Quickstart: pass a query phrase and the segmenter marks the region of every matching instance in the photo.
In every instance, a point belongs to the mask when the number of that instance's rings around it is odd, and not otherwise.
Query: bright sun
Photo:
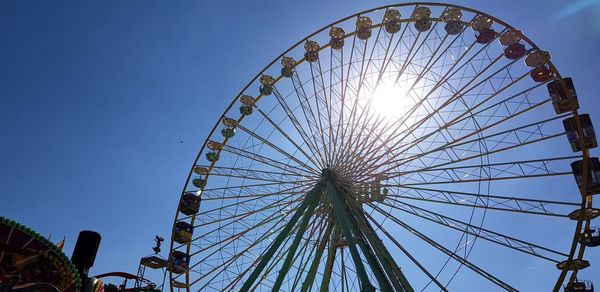
[[[405,89],[397,84],[383,84],[378,86],[372,94],[372,106],[375,111],[386,117],[392,117],[396,118],[402,116],[406,110],[406,108],[409,104],[409,98],[407,93]]]

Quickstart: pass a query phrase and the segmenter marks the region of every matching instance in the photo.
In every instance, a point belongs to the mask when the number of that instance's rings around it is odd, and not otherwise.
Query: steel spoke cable
[[[318,125],[317,133],[321,139],[321,144],[323,151],[325,165],[329,164],[329,150],[328,152],[329,141],[326,140],[324,135],[325,131],[324,123],[322,120],[322,114],[323,110],[321,109],[320,102],[324,98],[318,94],[323,91],[324,85],[318,84],[319,80],[319,76],[315,76],[315,67],[320,68],[320,62],[318,59],[315,63],[319,63],[318,65],[314,65],[312,61],[310,64],[310,68],[312,85],[314,94],[315,103],[315,107]],[[319,69],[319,74],[322,79],[322,73]],[[327,109],[327,104],[323,106]]]
[[[432,246],[442,252],[451,257],[458,262],[464,265],[476,273],[482,276],[486,279],[500,287],[508,291],[519,291],[490,273],[482,269],[463,258],[452,252],[438,243],[412,227],[394,217],[390,217],[391,220],[398,225]],[[386,212],[374,204],[369,204],[370,206],[383,212]]]
[[[443,285],[413,256],[398,242],[394,236],[387,232],[385,228],[367,212],[363,213],[369,218],[371,222],[377,226],[392,242],[397,247],[401,250],[403,254],[407,257],[433,282],[443,291],[448,291],[444,285]],[[388,213],[382,213],[379,211],[382,215],[387,216],[392,216]]]
[[[406,199],[438,203],[450,204],[459,206],[483,208],[494,210],[516,212],[529,214],[555,216],[558,217],[568,217],[568,215],[563,213],[558,213],[548,210],[552,206],[557,205],[572,208],[581,206],[577,203],[560,201],[534,199],[523,197],[508,196],[488,195],[483,195],[476,193],[425,188],[398,185],[397,187],[412,191],[404,191],[400,194],[395,194],[392,188],[387,196],[394,197],[400,199]]]
[[[268,237],[263,237],[259,240],[258,241],[258,242],[254,242],[251,246],[252,247],[256,245],[259,242],[261,242],[265,239],[269,237],[267,236]],[[281,216],[284,217],[280,220],[279,220],[277,224],[279,224],[280,221],[281,223],[284,218],[285,220],[285,216]],[[270,219],[269,220],[267,216],[268,221],[271,221],[275,219],[276,218]],[[244,253],[248,251],[248,249],[245,249],[243,253]],[[240,256],[242,253],[239,254]],[[230,264],[233,263],[232,261]],[[210,282],[213,280],[209,281]]]
[[[402,204],[404,208],[394,204],[394,205],[384,202],[382,204],[404,212],[449,228],[468,233],[473,236],[480,238],[499,245],[503,246],[540,258],[556,263],[558,263],[558,260],[542,254],[538,251],[542,251],[555,255],[553,256],[567,257],[568,255],[558,251],[506,235],[484,228],[480,227],[431,211],[394,199],[390,199],[391,202]],[[469,228],[463,229],[458,226],[463,226]],[[369,206],[374,206],[370,202]]]
[[[205,247],[198,246],[199,250],[192,255],[199,254],[217,246],[221,248],[225,247],[232,243],[237,239],[241,239],[244,238],[244,235],[252,230],[260,227],[281,217],[280,221],[279,221],[274,224],[278,224],[282,222],[286,215],[284,214],[280,214],[277,216],[265,217],[262,221],[257,223],[252,226],[247,226],[245,230],[241,232],[237,233],[213,243]],[[206,240],[206,235],[215,232],[213,231],[207,231],[203,236]],[[207,258],[215,254],[218,250],[213,251],[215,252],[205,257]],[[281,208],[280,211],[287,207],[287,205]],[[230,223],[232,224],[236,222],[235,221]]]
[[[542,159],[496,163],[484,165],[480,165],[458,166],[450,168],[441,168],[439,167],[454,163],[455,161],[440,164],[418,170],[402,172],[403,173],[392,173],[389,177],[403,177],[407,174],[416,174],[423,178],[423,183],[407,183],[402,185],[438,184],[445,183],[457,183],[479,181],[487,181],[536,177],[565,175],[572,175],[571,170],[565,171],[552,171],[546,170],[536,174],[535,171],[541,170],[550,162],[562,160],[572,160],[581,156],[564,156]],[[457,173],[471,175],[470,173],[458,172],[456,170],[469,168],[474,169],[482,169],[486,167],[495,167],[493,170],[498,172],[498,174],[512,174],[512,176],[505,176],[503,177],[498,175],[494,176],[490,173],[486,173],[485,177],[480,176],[478,179],[463,179],[467,176],[460,177]],[[426,182],[422,174],[429,172],[436,172],[440,174],[429,176],[435,178],[441,177],[442,174],[446,174],[447,181],[439,182],[434,181]],[[523,165],[534,170],[532,172],[526,173],[522,168]],[[512,168],[517,168],[520,172],[507,171]],[[532,166],[532,163],[541,163],[536,166]],[[499,168],[503,166],[507,167],[505,169]],[[479,157],[486,155],[475,155]],[[471,159],[471,157],[464,159],[466,160]]]
[[[483,109],[478,112],[473,113],[473,109],[475,109],[482,105],[489,100],[495,96],[490,96],[490,97],[469,109],[464,113],[460,115],[438,128],[437,130],[427,134],[417,139],[413,142],[407,145],[410,146],[402,150],[407,150],[414,145],[416,145],[422,141],[438,133],[443,130],[447,129],[453,125],[460,123],[473,118],[477,115],[482,113],[488,110],[511,101],[515,98],[520,96],[544,84],[537,84],[537,85],[522,91],[503,100],[497,103],[487,107]],[[525,112],[525,109],[517,114],[513,114],[491,125],[489,125],[480,128],[478,132],[481,132],[491,128],[509,119]],[[455,143],[471,136],[477,134],[477,132],[471,132],[457,140],[451,142],[450,145]],[[549,100],[544,100],[544,101],[534,105],[527,109],[528,110],[534,109],[538,106],[547,102]]]
[[[301,81],[297,71],[295,70],[292,76],[292,80],[293,86],[308,127],[307,127],[310,133],[310,138],[312,138],[311,144],[314,145],[315,150],[316,154],[320,157],[322,163],[325,161],[325,158],[319,149],[318,145],[323,145],[326,143],[323,141],[319,142],[317,139],[319,130],[319,122],[316,117],[310,101],[307,95],[302,82]],[[311,119],[308,119],[310,115]]]
[[[277,151],[300,165],[302,165],[306,168],[314,171],[316,169],[305,164],[295,157],[279,147],[268,141],[268,138],[266,139],[259,135],[257,133],[246,128],[240,124],[236,128],[240,129],[246,133],[259,140],[273,149]],[[283,136],[299,151],[313,164],[313,166],[317,167],[320,165],[314,161],[310,154],[306,153],[304,149],[300,146],[292,139],[279,126],[272,122],[272,120],[268,116],[264,118],[269,121],[279,133]],[[313,151],[312,150],[309,146],[309,151]],[[306,144],[307,141],[303,139]],[[259,112],[263,112],[259,110]]]
[[[465,56],[472,46],[467,50],[461,56],[447,72],[445,76],[442,78],[443,82],[438,82],[434,87],[409,110],[405,116],[398,120],[398,127],[396,127],[395,132],[399,130],[402,125],[408,120],[408,117],[412,116],[424,101],[444,83],[448,81],[456,73],[461,71],[461,68],[465,66],[470,63],[473,59],[487,47],[487,44],[473,56],[464,64],[460,66],[458,70],[452,71],[456,65],[458,65],[460,61]],[[391,141],[408,131],[410,133],[410,128],[418,128],[418,126],[413,125],[402,132],[390,136],[382,145],[388,143],[386,141]],[[414,87],[418,82],[420,80],[415,80],[407,92],[412,92]],[[393,145],[392,149],[398,146],[404,139],[401,139]],[[421,120],[421,124],[426,121],[431,114]],[[501,55],[495,60],[498,60],[503,56]],[[376,157],[374,160],[381,158],[382,157]],[[463,87],[465,89],[468,84]],[[481,75],[484,72],[480,72]],[[489,65],[486,69],[490,67]],[[405,138],[408,134],[404,136]]]
[[[251,210],[245,213],[239,214],[235,214],[228,217],[219,218],[219,219],[204,223],[200,224],[194,225],[195,228],[214,224],[225,221],[234,220],[233,222],[238,221],[242,218],[258,213],[273,207],[289,204],[292,202],[301,202],[303,198],[299,198],[290,202],[280,202],[276,204],[273,204],[265,206],[259,209]],[[289,195],[288,198],[292,197],[294,195]]]
[[[433,116],[438,113],[444,108],[452,102],[460,98],[464,94],[472,90],[481,84],[490,79],[494,76],[499,72],[505,69],[514,62],[514,61],[503,67],[484,79],[476,85],[468,89],[461,93],[461,91],[469,86],[475,79],[473,79],[458,91],[448,100],[444,102],[441,106],[436,108],[433,112],[429,114],[424,118],[412,125],[406,130],[399,134],[405,134],[396,141],[391,148],[393,152],[401,152],[401,149],[396,149],[396,147],[417,129]],[[428,97],[424,97],[418,104],[422,104]],[[511,87],[512,83],[504,87],[504,89]],[[381,164],[388,164],[392,161],[386,161]],[[501,54],[496,61],[503,56]],[[491,64],[485,67],[487,68],[491,67]],[[528,74],[524,74],[521,78],[523,78]],[[410,110],[417,109],[413,107],[414,108]],[[392,167],[388,167],[391,169]]]
[[[279,218],[276,224],[282,223],[286,216],[285,214],[279,214],[281,215],[268,217],[264,219],[261,222],[238,233],[214,243],[199,250],[195,253],[190,255],[193,256],[199,254],[212,248],[225,243],[225,247],[236,239],[243,237],[243,235],[251,231],[256,228],[263,226],[265,224],[275,220]],[[258,244],[263,239],[268,237],[269,233],[264,233],[261,237],[253,242],[254,245]],[[217,250],[211,254],[205,257],[208,258],[219,251]],[[190,269],[194,268],[194,267],[202,262],[198,262],[198,263],[191,266],[190,265]],[[279,209],[284,211],[285,206]]]
[[[564,118],[569,115],[561,115],[551,118],[521,126],[512,128],[504,131],[486,135],[486,136],[465,141],[462,141],[473,135],[468,134],[459,138],[456,138],[452,141],[446,144],[427,151],[404,158],[400,163],[407,163],[417,158],[426,156],[437,152],[444,151],[449,148],[453,148],[471,144],[479,143],[489,138],[500,136],[514,136],[518,138],[518,132],[533,126],[539,130],[539,135],[544,138],[548,139],[564,135],[564,131],[558,133],[548,134],[542,133],[539,127],[549,122]],[[519,143],[524,143],[528,139],[516,141]],[[535,142],[546,140],[544,139],[539,139]],[[488,128],[482,129],[487,131]],[[505,142],[503,140],[499,142]]]
[[[311,167],[292,155],[282,150],[266,139],[254,133],[253,132],[252,137],[257,139],[263,143],[263,144],[268,146],[273,149],[285,155],[290,160],[295,162],[306,170],[313,173],[314,174],[319,172],[315,169],[316,168]],[[287,168],[291,167],[290,166],[288,162]]]
[[[515,113],[511,114],[507,117],[500,120],[484,127],[480,128],[479,131],[469,133],[450,143],[451,145],[455,143],[463,140],[479,133],[495,127],[496,126],[530,111],[538,108],[542,105],[548,102],[550,100],[546,100],[535,104],[534,105]],[[391,170],[400,166],[404,164],[403,158],[397,159],[391,158],[373,167],[380,167],[383,165],[392,165],[385,170]],[[511,147],[506,147],[502,150],[498,150],[492,151],[495,153],[519,147],[519,144]],[[480,155],[470,156],[470,158],[475,158],[484,155],[491,154],[486,152]],[[422,157],[417,154],[412,156],[418,159]],[[459,162],[467,159],[461,159],[453,162]],[[443,145],[441,147],[445,147],[448,145]],[[548,139],[547,137],[543,140]],[[428,136],[424,138],[428,138]]]
[[[271,167],[277,168],[283,171],[289,171],[293,172],[298,175],[302,175],[301,169],[310,172],[311,170],[310,168],[306,168],[305,169],[303,165],[302,168],[298,168],[298,166],[293,166],[293,168],[290,168],[290,165],[288,165],[257,153],[235,147],[231,145],[224,145],[222,151],[235,155],[243,157],[247,159],[252,160]]]
[[[399,125],[404,124],[411,115],[416,112],[420,105],[432,94],[439,88],[448,82],[456,73],[461,72],[463,67],[467,66],[469,64],[482,52],[487,48],[489,44],[484,46],[476,53],[472,56],[462,65],[456,70],[454,69],[470,51],[474,47],[475,42],[473,42],[454,63],[447,71],[446,73],[427,94],[425,94],[421,100],[414,105],[400,121]],[[424,69],[422,74],[414,81],[407,91],[408,93],[412,92],[415,85],[425,76],[424,73],[428,71]],[[498,60],[503,56],[501,55],[495,60]],[[478,74],[483,74],[484,71],[482,71]],[[487,66],[486,69],[490,67],[491,66]]]
[[[204,288],[221,273],[224,272],[227,267],[232,264],[239,258],[249,251],[249,249],[255,246],[259,243],[263,241],[265,239],[269,237],[267,236],[263,236],[260,241],[257,241],[253,243],[241,252],[236,255],[232,257],[231,256],[229,260],[223,262],[220,266],[214,267],[212,268],[210,272],[206,274],[202,277],[196,280],[196,282],[198,282],[207,276],[220,269],[220,272],[218,273],[202,287],[200,288],[200,292]],[[275,231],[274,231],[270,233],[264,233],[264,235],[270,235],[275,233]]]

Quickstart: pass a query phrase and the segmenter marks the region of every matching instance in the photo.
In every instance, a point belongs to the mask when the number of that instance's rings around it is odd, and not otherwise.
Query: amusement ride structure
[[[600,213],[592,204],[592,196],[600,192],[600,162],[589,154],[597,145],[590,117],[578,112],[579,104],[573,80],[562,76],[552,63],[550,53],[537,46],[519,30],[488,14],[464,7],[433,3],[409,3],[376,8],[341,19],[316,31],[292,46],[257,74],[230,103],[202,146],[186,181],[176,213],[167,264],[171,290],[196,291],[304,290],[379,291],[451,290],[472,291],[469,287],[490,287],[491,291],[526,289],[540,291],[593,291],[593,284],[578,279],[578,272],[591,265],[584,256],[587,248],[600,245],[598,231],[590,224]],[[536,272],[524,275],[528,265]]]
[[[100,241],[100,234],[87,230],[80,232],[72,257],[68,258],[62,251],[64,239],[56,245],[29,227],[7,218],[0,216],[0,292],[54,292],[58,291],[77,292],[161,292],[165,282],[160,287],[144,277],[146,267],[163,270],[163,274],[166,274],[167,261],[160,256],[160,244],[165,240],[156,235],[155,241],[154,254],[141,258],[137,275],[130,274],[125,272],[112,272],[88,277],[89,269],[93,266]],[[112,284],[116,278],[121,280],[119,285]],[[128,282],[134,285],[128,286]],[[108,279],[113,280],[104,282]]]

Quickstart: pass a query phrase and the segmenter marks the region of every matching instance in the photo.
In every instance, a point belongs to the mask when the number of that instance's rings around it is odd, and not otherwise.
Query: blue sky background
[[[155,233],[169,239],[179,194],[192,162],[208,133],[229,102],[258,71],[291,45],[315,30],[342,17],[370,8],[396,2],[382,1],[140,1],[14,1],[2,0],[0,8],[0,214],[21,222],[56,240],[67,237],[65,252],[70,256],[79,230],[90,229],[100,232],[103,238],[92,274],[114,271],[135,272],[140,257],[150,253]],[[600,0],[557,1],[511,1],[449,1],[487,12],[520,29],[542,48],[552,53],[554,63],[563,75],[573,77],[579,95],[582,112],[590,113],[595,124],[600,128],[600,103],[598,93],[598,70],[600,66]],[[599,251],[591,249],[587,258],[600,264]]]

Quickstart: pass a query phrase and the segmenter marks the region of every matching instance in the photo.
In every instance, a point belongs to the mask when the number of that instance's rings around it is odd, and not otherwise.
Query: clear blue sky
[[[135,273],[139,258],[150,253],[155,233],[168,239],[181,188],[191,164],[206,136],[228,103],[261,68],[299,39],[330,22],[362,10],[395,2],[381,1],[141,1],[16,1],[2,0],[0,8],[0,214],[21,222],[56,240],[66,236],[66,253],[70,255],[79,230],[89,229],[101,232],[103,239],[93,272],[124,271]],[[598,93],[598,69],[600,65],[600,1],[583,0],[567,1],[450,1],[487,12],[522,30],[538,45],[552,53],[554,63],[563,75],[574,78],[583,112],[589,113],[600,130],[600,103]],[[586,257],[600,265],[600,250],[590,250]]]

